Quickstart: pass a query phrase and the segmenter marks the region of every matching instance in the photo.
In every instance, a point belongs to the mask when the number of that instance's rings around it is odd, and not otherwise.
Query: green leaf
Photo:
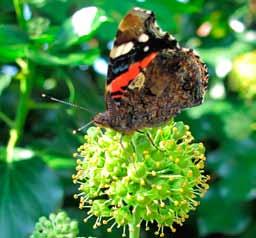
[[[27,238],[33,229],[35,223],[39,216],[46,215],[55,210],[59,207],[63,196],[63,191],[55,174],[38,158],[34,158],[30,159],[16,160],[12,163],[0,162],[0,224],[1,236],[7,238]]]
[[[39,154],[45,162],[46,163],[52,168],[56,170],[59,170],[70,169],[74,170],[75,166],[75,159],[71,157],[73,156],[71,154],[70,157],[66,157],[62,155],[48,153],[42,152],[37,151],[37,154]]]
[[[67,65],[72,66],[85,65],[83,64],[89,65],[93,64],[93,63],[99,56],[99,50],[95,48],[96,49],[90,49],[84,52],[80,53],[60,54],[55,54],[55,55],[48,53],[48,52],[35,49],[30,49],[28,54],[28,58],[29,58],[38,64],[43,65]]]
[[[198,107],[191,108],[187,110],[187,114],[192,118],[191,124],[194,124],[196,127],[200,124],[205,124],[205,126],[201,126],[201,130],[197,130],[194,132],[202,134],[206,129],[206,131],[203,136],[214,137],[222,142],[224,138],[234,140],[242,140],[248,138],[253,132],[253,125],[255,118],[256,104],[254,103],[247,104],[234,102],[229,100],[212,100],[208,99],[208,100]]]
[[[0,62],[10,62],[14,61],[18,58],[21,58],[26,56],[27,49],[27,45],[23,44],[19,45],[1,45],[0,48]]]
[[[39,44],[46,44],[46,43],[50,45],[51,44],[55,41],[56,35],[58,34],[59,28],[57,27],[48,27],[50,28],[46,30],[48,31],[42,32],[41,33],[36,35],[36,34],[30,36],[31,40],[33,40],[34,43]]]
[[[107,21],[107,19],[106,15],[104,11],[98,8],[94,7],[86,7],[77,11],[67,20],[66,20],[62,26],[54,44],[55,48],[66,48],[74,44],[82,42],[87,41],[92,38],[95,32],[103,22]]]
[[[47,17],[52,20],[50,21],[58,24],[61,22],[63,22],[63,20],[67,18],[68,14],[70,13],[70,9],[75,7],[75,1],[59,0],[26,0],[26,4],[27,3],[31,6],[33,10],[36,9],[37,14],[41,16],[47,16]]]
[[[224,146],[220,149],[216,151],[211,153],[208,157],[208,163],[210,168],[214,169],[215,173],[220,177],[219,184],[224,189],[229,201],[240,201],[245,202],[251,199],[255,198],[254,187],[255,189],[256,173],[256,149],[255,151],[256,145],[255,141],[247,139],[242,141],[232,141],[226,142]]]
[[[16,26],[14,25],[0,25],[0,45],[4,44],[7,45],[12,44],[10,45],[18,44],[28,43],[28,39],[27,35]]]
[[[24,57],[26,54],[27,45],[28,39],[27,35],[23,32],[17,27],[12,25],[0,25],[0,62],[9,62],[13,61],[18,58]]]
[[[256,223],[254,222],[245,233],[240,236],[240,238],[251,238],[255,236],[256,232]]]
[[[229,196],[225,192],[225,188],[217,185],[215,185],[208,191],[206,197],[202,200],[201,204],[198,209],[198,226],[199,232],[201,236],[205,236],[212,233],[218,233],[235,234],[243,232],[249,224],[251,220],[250,212],[249,214],[250,209],[248,205],[244,203],[230,201]]]

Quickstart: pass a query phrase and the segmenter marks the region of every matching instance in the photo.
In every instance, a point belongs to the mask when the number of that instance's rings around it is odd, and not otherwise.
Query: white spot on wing
[[[134,45],[133,42],[130,42],[126,43],[123,47],[122,55],[123,54],[125,54],[131,51]]]
[[[155,20],[154,24],[156,28],[160,28],[157,22]]]
[[[169,36],[170,41],[171,40],[175,40],[174,35],[173,37],[170,33]]]
[[[137,11],[142,11],[143,13],[144,10],[138,7],[134,7],[136,8],[132,8]]]
[[[133,42],[128,42],[123,44],[122,44],[119,46],[113,48],[110,53],[110,57],[113,58],[113,59],[125,54],[126,54],[131,51],[134,45]]]
[[[130,89],[134,89],[136,88],[140,90],[143,86],[145,81],[145,76],[142,72],[140,73],[136,76],[136,77],[130,84],[128,87]]]
[[[146,34],[145,33],[141,34],[138,38],[138,41],[141,42],[147,42],[149,40],[149,36]]]
[[[156,21],[155,20],[154,25],[155,27],[158,31],[161,36],[165,35],[167,33],[161,29]]]
[[[149,46],[145,46],[143,50],[144,50],[144,52],[148,51],[149,50]]]

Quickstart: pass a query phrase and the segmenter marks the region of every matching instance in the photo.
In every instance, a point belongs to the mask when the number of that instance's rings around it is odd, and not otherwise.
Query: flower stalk
[[[138,211],[137,213],[136,208],[132,215],[132,220],[130,224],[128,224],[129,228],[129,238],[139,238],[140,236],[140,221]]]

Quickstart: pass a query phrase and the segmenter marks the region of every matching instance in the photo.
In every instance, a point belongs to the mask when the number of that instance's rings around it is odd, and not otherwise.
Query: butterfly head
[[[133,8],[132,10],[128,12],[128,13],[122,21],[120,22],[119,27],[119,31],[124,34],[132,35],[134,36],[134,39],[138,38],[140,34],[144,33],[146,31],[145,27],[145,22],[152,21],[152,22],[155,21],[155,17],[153,12],[145,10],[138,8]]]
[[[152,38],[161,38],[166,37],[166,39],[170,39],[173,40],[174,38],[166,32],[163,32],[157,24],[156,22],[154,13],[151,11],[135,7],[131,10],[128,13],[123,19],[120,23],[119,26],[116,38],[115,45],[119,45],[128,42],[132,41],[136,41],[142,44],[146,43],[150,40],[150,36]]]
[[[106,112],[100,113],[97,114],[93,119],[94,124],[100,127],[107,127],[107,128],[111,127],[110,124],[110,118],[109,113],[107,110]]]

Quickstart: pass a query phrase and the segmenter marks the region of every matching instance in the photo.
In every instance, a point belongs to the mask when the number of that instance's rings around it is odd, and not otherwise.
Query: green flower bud
[[[35,228],[31,236],[29,237],[34,238],[52,238],[61,237],[65,238],[67,237],[72,238],[76,238],[79,232],[78,229],[78,223],[75,221],[70,219],[66,213],[64,212],[60,212],[56,214],[53,214],[53,213],[49,215],[49,219],[45,217],[40,217],[38,222],[36,223]]]
[[[136,226],[138,227],[142,221],[150,222],[157,221],[159,228],[156,233],[163,237],[164,233],[164,226],[170,227],[173,232],[177,229],[173,228],[175,224],[181,225],[188,217],[188,213],[192,210],[199,204],[198,199],[203,196],[208,188],[207,182],[210,178],[204,175],[205,149],[201,143],[193,143],[193,138],[188,127],[181,122],[176,122],[171,121],[169,124],[158,128],[147,128],[143,130],[144,133],[135,132],[131,135],[123,135],[110,129],[102,129],[95,127],[89,129],[85,138],[85,143],[78,150],[79,157],[84,159],[78,161],[77,172],[73,177],[74,183],[79,182],[79,186],[80,193],[74,196],[80,199],[80,208],[89,208],[88,216],[85,221],[94,215],[98,217],[95,227],[101,220],[103,224],[110,224],[108,229],[109,233],[115,225],[124,227],[131,224],[136,216]]]

